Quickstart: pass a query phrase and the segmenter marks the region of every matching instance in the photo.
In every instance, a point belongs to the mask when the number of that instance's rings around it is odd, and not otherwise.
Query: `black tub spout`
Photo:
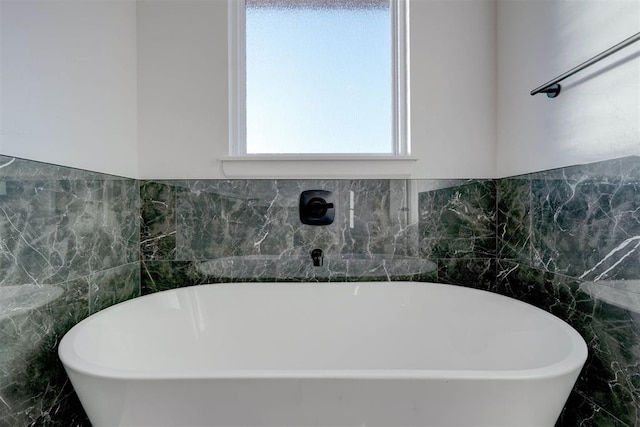
[[[311,257],[313,261],[313,265],[316,267],[322,266],[323,264],[323,251],[320,249],[315,249],[311,251]]]

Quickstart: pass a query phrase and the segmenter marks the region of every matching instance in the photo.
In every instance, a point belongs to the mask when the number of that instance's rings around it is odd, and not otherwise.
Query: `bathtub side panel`
[[[103,384],[99,378],[81,378],[69,372],[77,389],[95,388],[89,401],[82,400],[94,426],[232,426],[393,426],[397,427],[426,425],[451,426],[471,425],[478,426],[553,426],[566,400],[577,372],[572,376],[533,380],[440,380],[286,379],[159,380],[123,381],[106,380]]]
[[[104,426],[119,426],[127,424],[122,424],[122,420],[127,404],[126,400],[132,398],[130,391],[132,382],[123,380],[92,376],[72,369],[65,365],[65,370],[82,405],[93,427]]]

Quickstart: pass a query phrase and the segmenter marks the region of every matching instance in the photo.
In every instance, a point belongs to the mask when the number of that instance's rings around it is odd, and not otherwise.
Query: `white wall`
[[[138,21],[139,142],[140,163],[139,172],[141,178],[222,178],[218,159],[228,154],[228,115],[227,42],[227,9],[225,0],[139,0],[137,9]]]
[[[412,116],[411,127],[413,154],[419,157],[415,178],[489,178],[495,176],[496,136],[496,6],[495,1],[462,0],[412,0],[410,4],[411,10],[411,102]]]
[[[640,73],[640,42],[621,51],[562,83],[562,93],[554,100],[543,95],[529,96],[531,90],[634,34],[640,30],[640,2],[636,0],[498,0],[498,176],[502,177],[570,165],[586,163],[640,153]]]
[[[225,0],[142,0],[138,2],[139,166],[140,178],[224,178],[219,159],[228,155],[227,33],[227,9]],[[496,50],[495,45],[496,12],[494,0],[411,0],[411,58],[412,154],[418,157],[413,178],[492,177],[495,173],[496,110],[495,105]]]
[[[0,4],[0,78],[0,154],[19,157],[131,177],[137,177],[137,142],[136,17],[135,2],[128,0],[2,0]]]

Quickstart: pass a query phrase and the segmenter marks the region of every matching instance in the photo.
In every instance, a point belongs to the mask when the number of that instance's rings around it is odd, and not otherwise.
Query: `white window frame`
[[[391,0],[392,39],[392,97],[393,107],[392,126],[393,150],[391,154],[349,154],[345,153],[327,154],[259,154],[247,153],[246,140],[246,90],[245,81],[246,75],[245,52],[245,0],[227,0],[229,31],[228,45],[229,59],[229,155],[219,159],[222,174],[229,178],[313,179],[388,178],[408,179],[412,177],[417,158],[411,155],[410,127],[409,24],[409,0]]]
[[[240,156],[247,152],[246,147],[246,64],[246,37],[245,24],[246,20],[245,5],[245,0],[228,0],[228,42],[229,86],[229,154],[233,156]]]
[[[245,54],[246,50],[245,29],[245,0],[228,0],[228,15],[229,35],[228,39],[229,73],[229,154],[228,160],[235,158],[272,158],[280,160],[305,160],[316,158],[327,158],[335,160],[361,160],[370,157],[379,159],[386,157],[396,158],[403,157],[409,158],[411,151],[409,124],[409,55],[408,0],[390,0],[391,11],[392,61],[392,154],[365,153],[361,154],[298,154],[294,153],[282,154],[247,154],[246,135],[246,71]]]

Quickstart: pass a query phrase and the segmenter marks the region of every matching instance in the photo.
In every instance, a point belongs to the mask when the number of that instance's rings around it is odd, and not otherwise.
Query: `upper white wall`
[[[228,155],[227,9],[225,0],[140,0],[137,5],[138,25],[139,151],[140,155],[139,174],[141,178],[222,178],[218,158]]]
[[[141,178],[224,178],[219,159],[228,155],[228,122],[227,5],[225,0],[140,0],[138,4],[138,64],[139,174]],[[413,178],[493,177],[495,173],[496,119],[496,48],[495,44],[496,12],[494,0],[411,0],[411,124],[412,154],[418,157]]]
[[[137,154],[136,11],[134,2],[127,0],[1,0],[0,5],[0,124],[0,154],[24,158],[130,177],[137,177]]]
[[[411,123],[412,153],[419,158],[415,178],[490,178],[495,176],[496,139],[496,1],[462,0],[412,0],[410,4],[411,10]]]
[[[543,94],[532,97],[528,93],[535,88],[638,32],[640,27],[640,2],[636,0],[498,0],[498,176],[501,177],[571,165],[586,163],[640,153],[640,57],[640,43],[619,52],[563,82],[561,95],[554,99],[549,99]]]

